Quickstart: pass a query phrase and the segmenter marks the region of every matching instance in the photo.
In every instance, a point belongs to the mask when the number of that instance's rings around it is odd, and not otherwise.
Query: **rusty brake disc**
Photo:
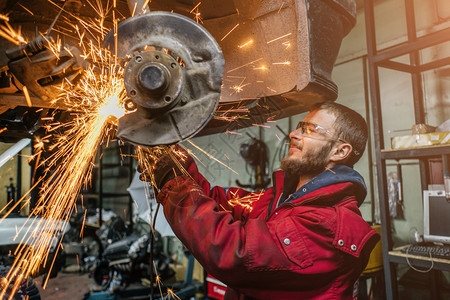
[[[151,146],[176,143],[192,137],[200,131],[212,117],[219,103],[220,94],[224,64],[224,58],[221,50],[214,38],[200,25],[184,16],[167,12],[151,12],[146,14],[132,17],[119,24],[117,28],[117,42],[112,31],[105,37],[104,46],[116,53],[119,58],[123,58],[125,68],[124,81],[131,106],[137,108],[134,112],[127,114],[119,120],[118,137],[133,144],[145,146]]]

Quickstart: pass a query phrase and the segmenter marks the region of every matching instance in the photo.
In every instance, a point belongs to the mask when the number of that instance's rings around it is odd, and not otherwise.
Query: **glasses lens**
[[[297,129],[300,129],[301,127],[301,131],[303,135],[309,135],[313,133],[317,132],[317,125],[312,123],[300,121],[297,126]]]
[[[327,130],[319,125],[314,123],[300,121],[297,126],[296,128],[297,130],[301,128],[302,135],[306,135],[304,136],[310,135],[315,133],[318,134],[324,135],[324,136],[328,135],[330,140],[338,141],[343,143],[347,143],[346,141],[340,138],[334,138],[332,133],[331,133]],[[354,155],[358,155],[360,154],[356,149],[352,151],[356,154]]]

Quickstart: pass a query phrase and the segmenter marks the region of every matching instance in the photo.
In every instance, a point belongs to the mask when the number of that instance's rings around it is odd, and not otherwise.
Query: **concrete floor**
[[[96,288],[96,285],[93,279],[87,274],[69,273],[59,272],[57,276],[49,280],[45,289],[42,288],[43,278],[40,277],[35,279],[35,282],[39,289],[42,300],[59,300],[63,299],[68,300],[82,300],[85,293],[92,289]]]

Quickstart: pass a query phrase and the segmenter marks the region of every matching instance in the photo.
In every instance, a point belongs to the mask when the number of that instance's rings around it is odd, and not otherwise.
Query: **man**
[[[191,157],[181,161],[190,175],[174,176],[180,172],[177,166],[164,157],[156,165],[154,179],[160,191],[157,198],[163,205],[165,215],[175,234],[209,273],[228,285],[225,299],[356,299],[358,277],[365,267],[371,251],[380,237],[362,218],[358,207],[367,195],[364,180],[352,167],[359,159],[364,151],[367,138],[367,127],[363,118],[353,110],[333,102],[325,102],[314,106],[310,112],[290,135],[291,143],[288,156],[281,161],[282,171],[275,172],[273,178],[274,186],[259,194],[236,188],[225,189],[211,186],[199,172]],[[149,172],[143,172],[142,178],[149,178]],[[240,201],[252,206],[235,205]]]

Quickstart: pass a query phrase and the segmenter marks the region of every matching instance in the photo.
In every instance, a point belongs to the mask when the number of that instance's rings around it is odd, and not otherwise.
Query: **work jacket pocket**
[[[299,266],[303,269],[313,265],[313,261],[302,236],[299,229],[290,217],[288,217],[280,221],[278,225],[277,224],[276,234],[280,244],[287,258],[293,263]]]

